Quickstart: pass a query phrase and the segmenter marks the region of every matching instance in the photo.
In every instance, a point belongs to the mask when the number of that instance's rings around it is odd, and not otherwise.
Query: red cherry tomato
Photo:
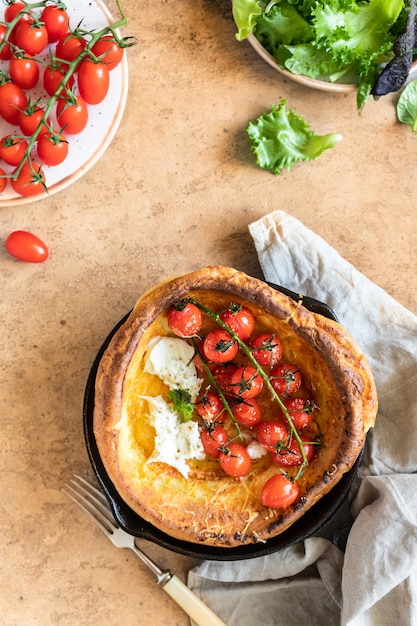
[[[5,171],[1,168],[0,169],[0,194],[4,191],[7,185],[7,179]]]
[[[200,332],[202,324],[202,314],[199,308],[193,303],[182,300],[169,308],[168,313],[168,326],[175,334],[181,337],[194,337]]]
[[[40,263],[45,261],[48,257],[48,248],[37,236],[30,232],[19,230],[11,233],[8,237],[5,243],[5,247],[9,254],[18,260],[30,263]]]
[[[27,105],[27,99],[22,89],[10,81],[0,85],[0,114],[4,120],[14,125],[18,125],[19,115],[20,111],[25,110]]]
[[[81,37],[79,37],[69,32],[68,32],[57,41],[55,53],[56,58],[63,61],[67,61],[72,62],[77,58],[87,45],[87,41]]]
[[[45,90],[49,96],[53,96],[56,92],[59,95],[64,96],[70,92],[74,84],[74,77],[72,76],[68,79],[67,83],[62,85],[62,90],[58,92],[59,87],[63,80],[66,73],[64,66],[50,65],[45,67],[43,78],[43,85]]]
[[[251,335],[253,331],[255,322],[253,314],[247,307],[238,305],[231,305],[228,309],[220,313],[220,318],[242,341],[246,341]]]
[[[21,18],[17,24],[18,24],[22,21],[29,21],[31,18],[29,14],[23,12],[26,8],[24,3],[19,1],[10,3],[5,9],[4,12],[4,21],[8,23],[12,22],[17,15],[21,12]]]
[[[25,110],[19,113],[18,124],[24,136],[31,137],[40,125],[44,115],[44,111],[40,106],[29,103]],[[48,131],[47,125],[51,123],[48,118],[40,130],[38,136],[38,138]]]
[[[238,351],[238,345],[226,331],[222,329],[218,329],[208,333],[204,340],[203,347],[204,354],[207,359],[215,363],[225,363],[234,359]]]
[[[237,422],[242,425],[252,428],[259,424],[262,418],[262,412],[261,407],[258,401],[253,398],[249,398],[240,402],[232,407],[232,412]]]
[[[283,404],[287,410],[290,418],[296,429],[301,429],[307,426],[312,421],[314,416],[313,413],[316,405],[309,400],[297,397],[292,397],[284,400]],[[282,417],[284,417],[284,413],[282,411]]]
[[[220,396],[214,391],[210,390],[199,396],[196,405],[196,410],[199,416],[207,422],[214,421],[221,421],[221,418],[225,410],[224,404]]]
[[[256,436],[259,443],[269,451],[273,452],[274,451],[281,448],[288,440],[288,429],[279,421],[272,420],[270,421],[261,422],[258,427]]]
[[[105,35],[96,42],[92,47],[92,52],[100,61],[106,65],[109,71],[115,68],[122,60],[124,51],[115,40],[112,35]]]
[[[273,367],[280,359],[282,355],[282,344],[276,335],[272,333],[264,333],[259,335],[250,343],[253,350],[252,354],[256,360],[260,365]]]
[[[88,122],[88,111],[87,106],[83,99],[79,96],[75,96],[75,103],[69,102],[66,100],[60,99],[57,106],[56,113],[57,119],[60,126],[63,131],[68,134],[78,134],[84,130]]]
[[[285,446],[280,449],[276,449],[271,456],[273,463],[277,466],[282,468],[295,467],[301,465],[303,462],[303,457],[298,443],[295,437],[292,438],[288,446]],[[306,459],[308,463],[315,457],[315,447],[312,442],[303,440],[303,447]]]
[[[68,142],[63,134],[52,133],[48,131],[41,136],[38,140],[37,149],[37,155],[42,162],[49,166],[55,166],[61,164],[67,157],[69,149]]]
[[[0,141],[0,158],[4,160],[7,164],[15,166],[19,164],[22,160],[28,147],[28,143],[23,139],[15,135],[8,135],[3,137]]]
[[[12,55],[12,54],[9,43],[2,43],[5,37],[5,34],[7,30],[7,26],[3,25],[5,24],[0,24],[0,60],[7,60],[11,59]]]
[[[251,458],[245,446],[241,444],[232,442],[224,450],[220,452],[219,463],[224,472],[233,477],[242,477],[248,474],[251,468],[252,462]]]
[[[231,363],[224,364],[217,364],[212,368],[212,372],[213,376],[221,390],[226,394],[230,394],[233,393],[233,388],[231,385],[231,377],[235,372],[238,369],[237,366]]]
[[[22,196],[28,196],[37,195],[45,191],[45,177],[40,165],[32,163],[31,165],[27,162],[25,162],[15,181],[12,177],[11,180],[11,185],[15,192]],[[15,174],[16,170],[12,173]]]
[[[265,484],[261,493],[261,501],[262,505],[271,508],[278,508],[283,509],[287,508],[298,500],[300,492],[299,485],[281,474],[275,474]]]
[[[302,377],[299,368],[291,363],[283,363],[275,366],[270,372],[271,383],[275,391],[280,395],[289,395],[294,393],[301,387]]]
[[[85,60],[80,63],[78,70],[78,86],[81,97],[90,105],[95,105],[101,103],[105,98],[108,92],[110,80],[109,77],[109,71],[106,65],[88,60]]]
[[[14,41],[18,48],[25,51],[27,54],[32,56],[41,53],[46,47],[48,43],[48,36],[46,28],[43,24],[32,23],[29,21],[24,21],[17,28],[14,37]]]
[[[24,57],[18,58],[14,57],[10,60],[9,67],[9,71],[12,81],[22,89],[31,89],[36,86],[40,75],[38,62],[32,58]]]
[[[40,21],[44,23],[48,34],[48,42],[50,43],[58,41],[61,38],[68,32],[69,18],[67,11],[55,5],[52,5],[45,7],[41,14]]]
[[[263,380],[262,378],[255,368],[249,366],[245,366],[237,369],[231,377],[230,382],[235,394],[241,398],[247,399],[257,397],[263,389]]]
[[[204,451],[206,455],[212,458],[219,458],[222,449],[229,440],[228,432],[220,424],[217,423],[201,431],[200,436]]]

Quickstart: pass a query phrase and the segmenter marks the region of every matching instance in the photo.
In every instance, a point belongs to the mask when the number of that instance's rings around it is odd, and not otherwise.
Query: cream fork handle
[[[172,575],[162,587],[176,602],[191,618],[194,622],[200,626],[226,626],[226,624],[205,604],[176,576]]]

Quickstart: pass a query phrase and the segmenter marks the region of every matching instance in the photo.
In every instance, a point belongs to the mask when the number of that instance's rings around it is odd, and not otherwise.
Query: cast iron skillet
[[[84,434],[88,453],[94,473],[110,505],[117,523],[130,534],[148,540],[168,549],[184,555],[196,558],[222,561],[247,559],[267,555],[288,547],[309,537],[325,537],[343,551],[346,545],[347,537],[353,522],[348,501],[348,492],[356,475],[361,459],[362,453],[353,467],[339,482],[334,488],[287,530],[281,534],[262,543],[226,548],[222,548],[196,544],[176,539],[162,532],[142,518],[126,505],[117,492],[106,471],[100,457],[93,432],[93,420],[95,381],[99,362],[113,335],[127,318],[128,313],[110,333],[101,347],[92,365],[85,390],[83,413]],[[306,308],[313,312],[337,321],[336,315],[329,306],[311,297],[304,297],[280,286],[269,284],[274,288],[282,292],[297,301],[301,300]]]

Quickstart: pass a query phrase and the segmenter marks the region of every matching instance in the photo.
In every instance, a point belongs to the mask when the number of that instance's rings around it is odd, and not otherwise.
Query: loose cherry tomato
[[[39,79],[39,66],[37,61],[32,58],[24,57],[14,57],[10,60],[9,67],[9,71],[12,81],[22,89],[31,89],[36,86]]]
[[[207,359],[215,363],[224,363],[233,360],[238,351],[238,344],[231,338],[230,334],[222,329],[218,329],[208,333],[204,340],[203,347],[204,354]]]
[[[5,42],[3,43],[7,29],[7,26],[3,24],[0,24],[0,60],[7,60],[11,59],[12,55],[12,54],[9,43]]]
[[[45,90],[49,96],[53,96],[56,92],[59,96],[64,96],[70,92],[74,84],[74,78],[72,74],[65,84],[62,84],[62,91],[58,91],[66,73],[65,67],[61,65],[53,64],[45,67],[43,78],[43,85]]]
[[[20,111],[25,110],[27,103],[27,99],[22,89],[10,81],[0,85],[0,114],[4,120],[14,125],[18,125],[19,115]]]
[[[101,103],[107,95],[110,81],[108,68],[103,63],[96,63],[89,60],[85,60],[80,63],[78,70],[78,86],[81,97],[90,105],[95,105]]]
[[[232,412],[237,422],[242,425],[252,428],[258,424],[259,424],[262,418],[262,412],[261,407],[259,403],[256,399],[252,398],[247,399],[242,401],[232,407]]]
[[[69,149],[68,142],[63,134],[56,133],[52,133],[48,131],[41,136],[38,140],[37,149],[37,155],[42,162],[49,166],[55,166],[61,164],[67,157]]]
[[[48,257],[48,248],[37,236],[30,232],[19,230],[11,233],[6,240],[5,247],[9,254],[18,260],[31,263],[40,263],[45,261]]]
[[[18,124],[23,134],[28,137],[32,136],[40,125],[44,115],[44,110],[38,105],[29,102],[25,110],[20,112],[18,122]],[[48,131],[48,125],[51,125],[48,118],[43,124],[39,131],[38,138]]]
[[[64,132],[68,134],[78,134],[84,130],[88,121],[88,111],[87,106],[83,99],[79,96],[74,96],[74,102],[60,99],[57,105],[56,114],[59,125]]]
[[[196,410],[199,416],[207,422],[214,421],[221,421],[221,418],[225,410],[224,404],[219,394],[214,391],[210,390],[198,397],[196,405]]]
[[[72,62],[77,58],[87,45],[87,41],[81,37],[75,35],[70,32],[68,32],[57,41],[55,53],[56,58],[63,61],[67,61]]]
[[[253,331],[255,322],[253,314],[247,307],[235,304],[232,304],[228,309],[220,313],[220,318],[242,341],[246,341],[251,335]]]
[[[0,169],[0,194],[4,191],[7,185],[7,179],[5,171],[1,168]]]
[[[232,442],[220,452],[219,463],[224,472],[233,477],[242,477],[248,474],[251,468],[252,462],[251,458],[245,446],[238,443]]]
[[[14,166],[19,165],[25,154],[28,144],[25,140],[15,135],[8,135],[3,137],[0,141],[0,158],[4,160],[8,164]]]
[[[275,391],[280,395],[287,395],[295,393],[301,386],[302,378],[299,368],[291,363],[283,363],[275,366],[270,372],[271,383]]]
[[[277,508],[284,509],[296,502],[299,497],[300,491],[298,484],[281,474],[275,474],[265,484],[261,493],[261,501],[262,505],[271,508]]]
[[[41,14],[40,20],[44,23],[48,34],[48,42],[50,43],[58,41],[61,38],[68,32],[69,18],[67,11],[55,5],[52,5],[45,7]]]
[[[194,337],[200,332],[202,324],[202,314],[200,309],[193,303],[182,300],[171,306],[168,311],[168,325],[175,334],[181,337]]]
[[[231,378],[234,373],[238,369],[237,366],[231,363],[227,363],[225,364],[217,364],[211,370],[214,378],[220,388],[224,393],[229,394],[233,393],[233,388],[231,385]]]
[[[259,395],[263,387],[263,380],[262,378],[255,368],[249,366],[245,366],[237,369],[231,377],[230,382],[235,394],[242,398],[246,399],[253,398]]]
[[[277,466],[282,468],[295,467],[301,465],[303,462],[303,457],[298,443],[295,437],[292,437],[290,443],[280,449],[273,451],[271,456],[273,463]],[[304,452],[308,463],[315,457],[315,447],[313,443],[302,439]]]
[[[252,354],[260,365],[273,367],[280,359],[282,355],[282,344],[276,335],[272,333],[264,333],[259,335],[250,343],[253,350]]]
[[[48,43],[48,36],[47,31],[44,25],[40,23],[31,23],[30,20],[22,23],[17,27],[14,38],[15,43],[19,49],[24,50],[27,54],[32,56],[41,53],[46,47]]]
[[[122,60],[124,51],[115,40],[112,35],[105,35],[96,42],[92,47],[92,52],[100,61],[106,65],[109,71],[115,68]]]
[[[256,436],[259,443],[269,451],[273,452],[281,448],[288,440],[288,429],[279,421],[272,420],[270,421],[261,422],[258,427]]]
[[[222,449],[229,440],[229,435],[222,425],[216,423],[201,431],[200,436],[204,451],[206,455],[212,458],[219,458]]]
[[[22,196],[28,196],[37,195],[46,190],[45,181],[45,177],[40,165],[32,163],[25,162],[15,181],[12,177],[11,180],[11,185],[15,192]],[[16,170],[12,173],[15,174]]]
[[[312,420],[314,416],[313,413],[316,405],[309,400],[297,397],[292,397],[284,400],[283,404],[287,410],[290,418],[296,429],[301,429],[307,426]],[[284,417],[283,412],[282,415]]]

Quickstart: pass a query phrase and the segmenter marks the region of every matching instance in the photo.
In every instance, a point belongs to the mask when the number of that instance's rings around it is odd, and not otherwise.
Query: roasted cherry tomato
[[[242,425],[252,428],[259,424],[262,418],[262,412],[261,407],[258,401],[254,398],[250,398],[240,401],[237,405],[232,406],[232,412],[237,422]]]
[[[194,337],[200,332],[202,324],[202,314],[199,308],[195,304],[182,300],[169,308],[168,313],[168,324],[171,330],[177,335],[181,337]]]
[[[229,436],[228,433],[222,425],[216,422],[215,424],[203,429],[200,434],[201,441],[206,455],[212,458],[219,458],[222,449],[229,440]]]
[[[224,472],[231,476],[236,478],[244,476],[248,474],[251,468],[252,462],[251,458],[245,446],[238,443],[232,442],[222,449],[219,458],[219,463]]]
[[[50,43],[58,41],[61,38],[68,32],[69,18],[67,11],[55,5],[51,5],[46,7],[45,7],[41,14],[40,20],[43,22],[46,28],[48,36],[48,42]]]
[[[258,363],[263,366],[273,367],[280,359],[282,355],[282,345],[276,334],[264,333],[259,335],[251,341],[252,354]]]
[[[241,398],[246,399],[253,398],[259,395],[263,387],[263,380],[260,374],[256,370],[256,369],[250,366],[245,366],[237,369],[231,377],[230,381],[233,392],[235,394]]]
[[[0,114],[4,120],[14,125],[18,125],[19,115],[20,111],[25,110],[27,105],[27,99],[22,89],[10,81],[0,84]]]
[[[271,420],[269,421],[262,422],[258,425],[256,436],[259,443],[269,451],[275,451],[281,448],[288,440],[288,430],[286,426],[280,422],[275,420]]]
[[[39,70],[39,64],[35,59],[26,57],[14,57],[10,60],[9,67],[9,71],[12,81],[22,89],[32,89],[38,82],[40,73]]]
[[[108,92],[110,80],[108,67],[102,63],[98,63],[88,60],[84,60],[79,64],[78,71],[78,87],[80,94],[84,101],[91,105],[95,105],[101,103],[105,98]]]
[[[220,313],[220,319],[243,341],[248,340],[253,331],[255,322],[253,314],[247,307],[235,304],[232,304],[228,309]]]
[[[12,56],[12,54],[11,49],[9,43],[2,43],[5,37],[5,35],[7,30],[7,26],[3,24],[0,24],[0,60],[10,60]]]
[[[24,136],[31,137],[39,127],[44,115],[44,110],[36,104],[29,103],[25,110],[20,112],[18,122],[18,124]],[[50,125],[49,119],[47,119],[37,135],[38,138],[48,131],[48,125]]]
[[[1,168],[0,169],[0,194],[3,192],[7,185],[7,179],[5,171]]]
[[[31,263],[40,263],[45,261],[48,257],[48,248],[37,236],[30,232],[19,230],[11,233],[8,237],[5,243],[5,247],[9,254],[18,260]]]
[[[27,54],[32,56],[41,53],[46,47],[48,43],[48,34],[45,26],[41,23],[33,23],[29,20],[24,22],[20,23],[16,30],[14,37],[14,43],[19,49],[24,50]]]
[[[221,397],[215,391],[209,390],[198,397],[195,408],[199,416],[206,422],[215,421],[221,421],[222,416],[224,415],[225,407]]]
[[[203,347],[204,354],[207,359],[215,363],[224,363],[234,359],[238,351],[238,345],[232,338],[229,333],[222,329],[217,329],[207,334],[204,340]]]
[[[19,164],[23,158],[28,147],[28,143],[23,139],[15,135],[8,135],[3,137],[0,141],[0,158],[4,160],[7,164],[15,166]]]
[[[59,39],[56,45],[55,55],[57,59],[64,61],[72,62],[77,58],[87,45],[87,41],[81,37],[77,36],[69,32],[63,36]]]
[[[270,372],[270,377],[271,383],[275,391],[280,395],[289,395],[294,393],[301,387],[302,377],[299,368],[291,363],[283,363],[275,366]]]
[[[121,61],[123,57],[123,50],[115,40],[112,35],[105,35],[96,42],[92,47],[92,52],[102,63],[106,65],[109,71],[115,68]]]
[[[273,463],[277,466],[282,468],[295,467],[301,465],[303,462],[303,457],[298,443],[295,437],[293,436],[288,446],[284,446],[280,449],[276,449],[271,456]],[[315,446],[312,442],[302,439],[304,452],[306,459],[308,463],[315,457]]]
[[[46,190],[45,181],[45,177],[40,165],[32,163],[25,162],[16,179],[11,178],[11,185],[15,192],[22,196],[30,196],[39,194]]]
[[[75,102],[64,100],[66,99],[60,99],[57,105],[56,114],[59,125],[64,132],[68,134],[79,134],[84,130],[88,122],[88,111],[87,106],[83,99],[79,96],[75,96]]]
[[[71,91],[74,84],[74,78],[72,74],[67,82],[62,84],[62,88],[60,92],[58,92],[59,87],[65,77],[66,71],[62,65],[53,64],[45,67],[43,78],[43,85],[45,90],[49,96],[53,96],[56,92],[57,94],[64,97]]]
[[[231,385],[231,378],[234,373],[238,369],[237,366],[231,363],[224,364],[216,364],[211,370],[214,378],[216,382],[222,391],[226,394],[233,394],[233,388]]]
[[[67,157],[69,149],[68,142],[63,134],[56,133],[52,133],[48,131],[41,136],[38,140],[37,149],[37,153],[40,160],[48,166],[55,166],[61,164]]]
[[[261,501],[262,505],[271,508],[279,508],[284,509],[296,502],[299,497],[300,491],[298,484],[281,474],[275,474],[265,484],[261,493]]]
[[[312,420],[314,411],[316,407],[312,401],[297,397],[292,397],[284,400],[283,404],[287,410],[290,418],[296,429],[300,429],[306,427]],[[283,412],[282,415],[284,417]]]

